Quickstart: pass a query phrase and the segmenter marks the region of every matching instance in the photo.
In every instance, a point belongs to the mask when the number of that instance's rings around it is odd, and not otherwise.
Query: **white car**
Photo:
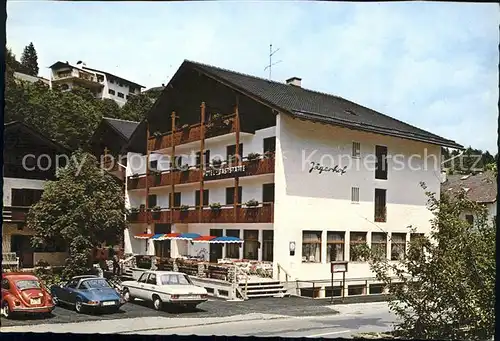
[[[198,304],[207,301],[208,294],[205,288],[194,285],[188,276],[183,273],[167,271],[145,271],[137,281],[126,281],[122,282],[123,297],[128,303],[136,298],[148,301],[152,301],[155,309],[159,311],[164,303],[178,305],[191,309],[195,309]]]

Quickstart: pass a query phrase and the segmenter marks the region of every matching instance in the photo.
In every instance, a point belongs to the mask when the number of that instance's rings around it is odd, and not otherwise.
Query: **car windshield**
[[[161,281],[162,285],[188,285],[192,284],[191,280],[185,275],[177,274],[164,274],[162,275],[161,276]]]
[[[16,287],[20,290],[36,289],[40,289],[41,287],[40,282],[36,280],[20,280],[15,282]]]
[[[104,279],[90,279],[86,280],[82,283],[82,287],[86,289],[99,288],[109,288],[111,287],[108,282]]]

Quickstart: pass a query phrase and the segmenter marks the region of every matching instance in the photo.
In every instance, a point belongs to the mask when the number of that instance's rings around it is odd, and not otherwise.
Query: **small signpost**
[[[342,285],[342,299],[344,299],[345,293],[345,274],[348,270],[348,262],[346,261],[332,261],[331,264],[331,303],[333,303],[333,299],[334,297],[333,293],[334,281],[334,273],[341,273],[343,274]]]

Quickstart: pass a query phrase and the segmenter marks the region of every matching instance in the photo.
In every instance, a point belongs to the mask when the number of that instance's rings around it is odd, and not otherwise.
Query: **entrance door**
[[[223,244],[209,244],[209,248],[210,252],[209,261],[212,263],[217,263],[218,259],[221,259],[223,256]],[[223,230],[221,229],[210,229],[210,236],[221,237],[223,236]]]
[[[33,267],[33,249],[31,245],[31,236],[21,235],[11,235],[11,252],[16,252],[16,254],[19,258],[20,262],[20,266],[25,268],[29,268]]]
[[[155,244],[155,256],[163,258],[170,258],[171,254],[171,241],[169,240],[163,240],[161,241],[156,241]],[[169,224],[155,224],[155,228],[154,233],[157,234],[167,234],[171,233],[171,225]]]

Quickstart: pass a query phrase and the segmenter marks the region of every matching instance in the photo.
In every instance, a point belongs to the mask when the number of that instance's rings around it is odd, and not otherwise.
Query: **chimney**
[[[286,80],[286,84],[301,87],[301,81],[302,79],[297,77],[293,77]]]

